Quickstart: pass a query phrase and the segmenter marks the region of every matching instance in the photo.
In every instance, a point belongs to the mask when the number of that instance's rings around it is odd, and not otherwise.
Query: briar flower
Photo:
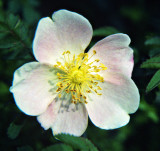
[[[129,120],[129,114],[135,112],[139,105],[139,93],[137,88],[131,78],[133,67],[133,50],[129,47],[130,39],[126,34],[115,34],[107,37],[97,43],[90,49],[88,53],[85,53],[85,49],[90,43],[93,31],[91,26],[88,20],[79,14],[65,10],[59,10],[53,14],[52,19],[48,17],[42,18],[39,22],[33,43],[33,52],[35,57],[38,62],[33,62],[27,63],[15,71],[14,75],[13,84],[10,90],[13,93],[16,104],[26,115],[37,116],[38,121],[45,130],[52,128],[53,134],[66,133],[78,136],[82,135],[86,129],[88,124],[88,115],[93,123],[98,127],[105,129],[111,129],[118,128],[127,124]]]

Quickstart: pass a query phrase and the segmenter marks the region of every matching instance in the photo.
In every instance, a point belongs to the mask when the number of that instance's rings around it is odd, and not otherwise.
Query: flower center
[[[79,69],[73,68],[73,72],[72,70],[69,75],[70,75],[71,78],[71,82],[76,84],[80,84],[83,83],[85,74],[84,73],[83,71]]]
[[[54,67],[61,69],[62,73],[57,73],[57,74],[59,81],[57,84],[57,88],[58,87],[56,91],[57,92],[59,97],[62,97],[62,95],[69,94],[71,94],[72,98],[72,103],[87,103],[87,98],[85,94],[88,93],[95,93],[98,95],[103,95],[97,91],[102,90],[102,88],[97,84],[100,82],[104,82],[104,79],[97,73],[108,68],[103,64],[102,63],[98,66],[92,64],[94,63],[98,63],[100,61],[97,59],[91,62],[88,61],[92,58],[92,56],[96,54],[96,52],[94,49],[93,53],[94,54],[90,57],[89,58],[87,53],[80,53],[75,59],[75,54],[71,59],[70,54],[71,56],[70,51],[65,51],[63,54],[64,59],[64,63],[58,62],[57,63]]]

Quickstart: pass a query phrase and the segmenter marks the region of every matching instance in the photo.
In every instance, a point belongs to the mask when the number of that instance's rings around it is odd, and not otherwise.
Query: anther
[[[59,88],[55,91],[58,92],[62,89],[60,88]]]
[[[67,93],[69,93],[69,90],[67,89],[64,91]]]
[[[82,97],[82,95],[83,94],[79,93],[79,96]]]
[[[62,65],[60,64],[62,63],[57,61],[57,64],[60,65]]]
[[[97,86],[98,91],[99,90],[101,90],[103,89],[99,86]]]
[[[96,88],[95,90],[94,90],[96,94],[97,92]]]
[[[83,97],[86,101],[86,96],[84,96]]]
[[[97,95],[102,95],[102,93],[97,93]]]
[[[91,90],[86,90],[87,93],[91,93]]]
[[[97,83],[99,82],[94,82],[95,85],[99,84]]]
[[[61,98],[61,94],[58,94],[58,97]]]
[[[104,82],[104,79],[97,73],[98,74],[94,74],[103,70],[105,70],[108,68],[103,64],[99,64],[101,65],[96,66],[96,64],[92,64],[101,61],[98,59],[93,59],[93,61],[89,63],[88,62],[89,59],[90,59],[97,53],[96,50],[93,50],[93,54],[89,57],[88,54],[89,53],[81,53],[77,56],[75,57],[74,53],[73,56],[72,61],[71,59],[68,55],[72,53],[68,50],[63,52],[64,58],[64,63],[57,61],[56,65],[54,67],[61,69],[65,73],[58,72],[57,74],[57,78],[60,79],[56,86],[58,86],[56,92],[58,92],[58,97],[61,98],[63,93],[63,92],[68,93],[70,93],[72,100],[71,98],[71,103],[75,103],[73,104],[79,103],[83,103],[87,104],[87,97],[82,94],[82,92],[88,93],[92,93],[93,91],[98,95],[103,95],[100,93],[96,91],[102,90],[102,89],[99,85],[98,87],[99,82]]]
[[[97,51],[93,50],[93,54],[96,54],[96,52]]]
[[[85,99],[84,103],[87,104],[88,103]]]
[[[60,76],[62,74],[58,73],[57,72],[57,76]]]
[[[66,51],[64,51],[62,55],[65,55],[66,53]]]
[[[66,54],[70,54],[70,51],[66,51]]]
[[[94,87],[92,85],[88,85],[90,86],[88,87],[92,89]]]
[[[95,59],[96,63],[97,62],[101,61],[99,59]]]
[[[73,96],[72,94],[72,99],[76,100],[74,99],[76,99],[74,94]]]
[[[95,72],[100,72],[100,69],[95,69]]]

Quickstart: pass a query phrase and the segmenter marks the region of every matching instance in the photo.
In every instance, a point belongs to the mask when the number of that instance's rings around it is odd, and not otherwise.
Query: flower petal
[[[108,80],[101,84],[99,86],[103,89],[101,91],[102,95],[100,96],[92,94],[89,95],[88,98],[89,100],[87,105],[86,103],[86,106],[89,116],[91,120],[95,125],[104,129],[112,129],[117,128],[123,126],[128,123],[129,119],[129,117],[128,113],[134,113],[137,109],[139,105],[139,94],[138,90],[136,86],[132,80],[126,76],[120,74],[114,73],[108,73],[108,77],[107,75]]]
[[[67,133],[75,136],[79,136],[83,134],[85,131],[87,127],[88,123],[88,114],[86,109],[84,105],[85,104],[72,104],[74,103],[68,104],[67,102],[69,101],[58,100],[56,104],[56,107],[54,107],[51,109],[55,111],[49,112],[54,114],[48,114],[47,116],[47,112],[45,116],[47,118],[42,117],[39,117],[41,124],[44,128],[48,128],[51,124],[52,123],[45,124],[48,120],[46,119],[49,117],[51,119],[50,117],[54,117],[52,116],[56,115],[56,118],[53,118],[52,121],[53,125],[52,126],[53,134],[56,135],[62,133]],[[59,104],[59,108],[57,107]],[[43,115],[44,114],[40,115],[43,116]]]
[[[17,105],[25,114],[34,115],[38,115],[44,112],[50,103],[52,102],[56,95],[54,92],[56,81],[57,79],[56,70],[52,71],[50,66],[39,64],[41,63],[35,62],[30,62],[32,63],[27,63],[15,71],[14,75],[13,84],[10,90],[13,94]]]
[[[58,111],[60,107],[60,102],[61,101],[57,102],[54,100],[48,107],[46,111],[37,117],[37,119],[38,121],[45,130],[49,129],[54,123],[56,119],[58,112]]]
[[[92,28],[88,20],[82,16],[76,13],[65,10],[62,10],[55,12],[52,17],[54,19],[52,20],[48,17],[41,19],[39,22],[35,36],[33,44],[33,48],[34,54],[36,58],[39,62],[53,64],[55,64],[57,60],[57,56],[60,56],[63,52],[68,50],[75,54],[79,54],[79,53],[83,52],[88,45],[91,39],[92,35]]]
[[[128,46],[130,42],[130,39],[128,35],[124,34],[115,34],[105,38],[94,45],[89,52],[89,54],[90,54],[94,53],[91,51],[96,50],[96,52],[97,52],[95,56],[93,56],[91,61],[94,59],[100,59],[101,63],[105,64],[109,72],[119,72],[130,77],[131,77],[132,72],[133,68],[133,50],[130,48]]]

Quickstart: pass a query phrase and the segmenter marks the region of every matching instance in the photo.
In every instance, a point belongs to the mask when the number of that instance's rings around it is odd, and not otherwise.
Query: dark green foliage
[[[21,21],[18,17],[12,14],[7,14],[9,13],[1,15],[0,22],[0,48],[2,52],[3,56],[3,58],[6,57],[9,59],[21,58],[25,59],[26,58],[31,58],[31,40],[28,34],[28,30]]]
[[[66,144],[67,144],[73,147],[73,149],[79,150],[82,151],[98,151],[96,147],[87,139],[81,137],[77,137],[65,134],[60,134],[55,136],[57,139],[58,137],[58,139]]]
[[[149,52],[149,56],[152,57],[159,56],[160,52],[160,48],[152,48]]]
[[[156,57],[154,57],[149,59],[146,61],[142,63],[141,68],[154,68],[152,69],[157,68],[159,69],[160,67],[160,56]]]
[[[160,37],[153,37],[149,38],[149,39],[145,41],[145,45],[159,45],[160,47]]]
[[[33,26],[33,24],[37,23],[40,17],[40,15],[36,10],[35,8],[38,6],[39,6],[39,0],[9,0],[7,6],[8,4],[8,8],[9,12],[16,13],[21,12],[25,22],[29,25]]]
[[[153,122],[158,123],[159,121],[158,113],[156,109],[153,105],[149,105],[144,99],[140,99],[142,100],[140,105],[140,109],[146,113],[144,114],[148,116],[147,117],[151,119]]]
[[[153,49],[151,49],[149,54],[152,58],[149,59],[141,64],[141,68],[147,68],[156,69],[160,69],[160,38],[158,37],[151,37],[145,41],[145,45],[148,46],[149,46]],[[146,90],[146,92],[148,92],[155,88],[156,87],[160,84],[160,70],[158,70],[154,75],[148,84]]]
[[[154,75],[147,86],[146,91],[148,92],[155,88],[156,87],[160,84],[160,70],[158,70]]]
[[[22,126],[23,125],[17,125],[13,123],[11,123],[8,129],[7,133],[9,138],[11,139],[15,139],[19,134],[21,130]]]
[[[18,146],[17,151],[34,151],[32,147],[30,146],[21,146],[23,147],[19,147]]]
[[[47,148],[42,149],[42,151],[73,151],[73,150],[70,146],[63,144],[55,144],[57,145],[52,145],[47,147]]]
[[[104,37],[109,35],[119,33],[119,32],[116,28],[112,27],[102,27],[100,28],[99,28],[95,30],[94,29],[93,36],[93,37],[100,36]]]

